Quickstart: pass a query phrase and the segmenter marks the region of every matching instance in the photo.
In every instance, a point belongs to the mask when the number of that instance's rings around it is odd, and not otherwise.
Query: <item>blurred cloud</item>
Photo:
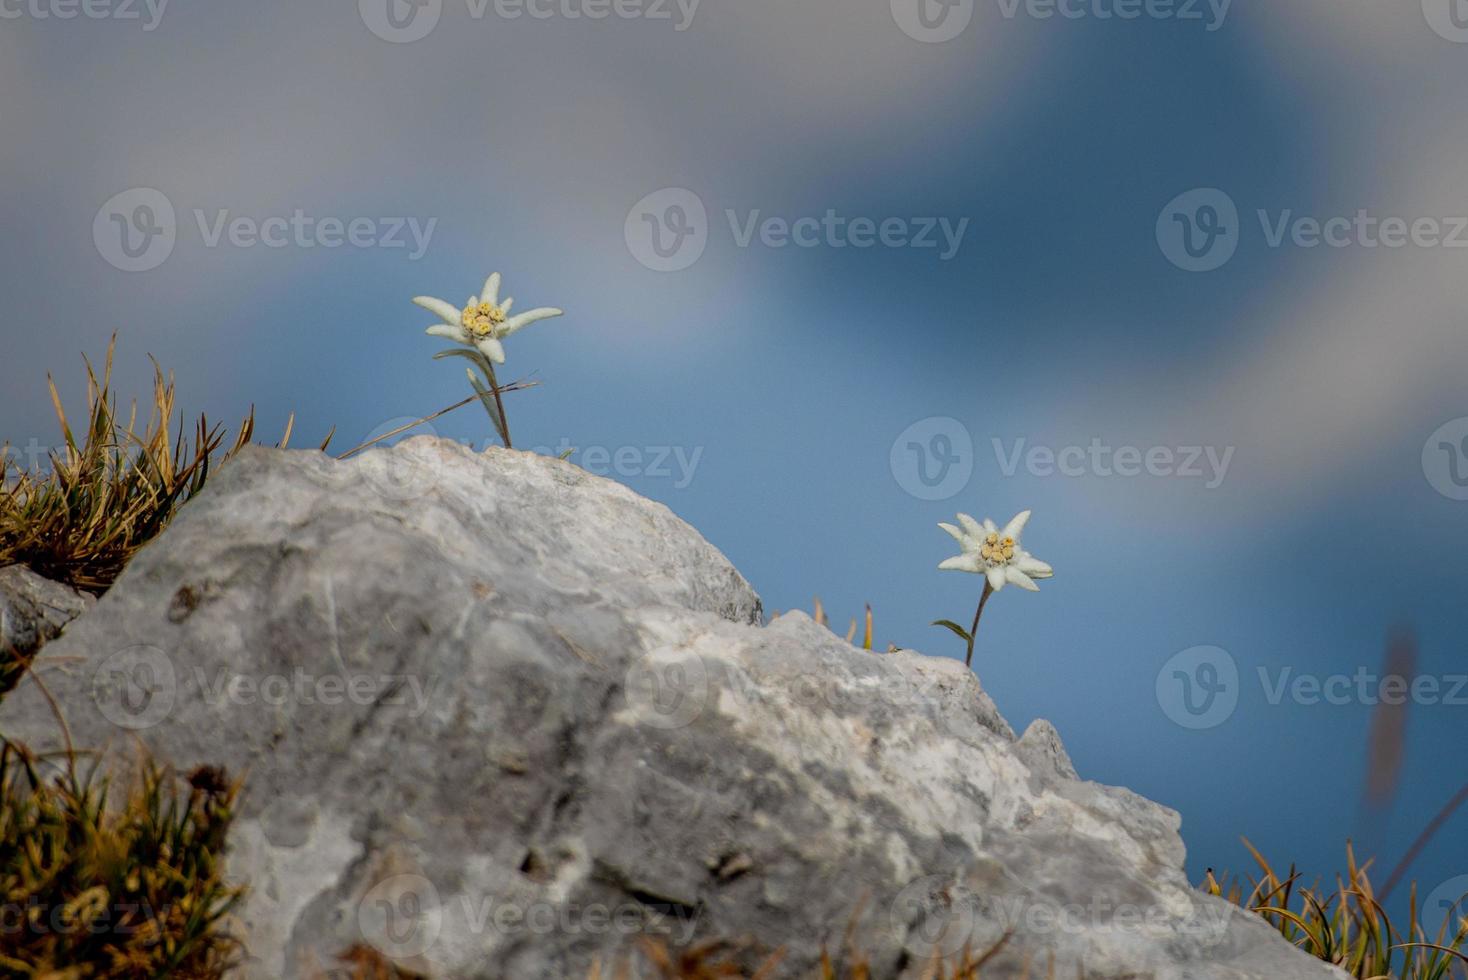
[[[1275,226],[1281,218],[1352,219],[1363,210],[1375,219],[1442,219],[1444,233],[1452,233],[1455,218],[1467,220],[1468,142],[1461,130],[1442,125],[1457,91],[1418,89],[1412,78],[1427,81],[1444,60],[1465,52],[1432,33],[1414,4],[1353,4],[1308,0],[1253,9],[1251,37],[1278,62],[1272,69],[1282,77],[1295,77],[1302,58],[1311,63],[1310,84],[1350,100],[1350,125],[1314,132],[1301,125],[1297,136],[1330,140],[1322,151],[1329,166],[1314,186],[1281,193],[1266,201],[1238,197],[1243,257],[1252,251],[1257,268],[1269,272],[1268,287],[1252,302],[1251,323],[1201,367],[1193,363],[1186,386],[1120,385],[1109,409],[1136,429],[1168,432],[1173,438],[1239,445],[1251,506],[1295,507],[1316,501],[1323,483],[1369,477],[1392,445],[1423,438],[1450,416],[1438,417],[1459,396],[1468,360],[1468,247],[1468,235],[1458,235],[1460,247],[1329,247],[1270,246],[1263,222]],[[1413,98],[1404,102],[1369,85],[1389,73]],[[1468,403],[1458,400],[1458,414],[1468,414]],[[1202,275],[1228,276],[1229,267]],[[1416,443],[1401,454],[1415,459]]]

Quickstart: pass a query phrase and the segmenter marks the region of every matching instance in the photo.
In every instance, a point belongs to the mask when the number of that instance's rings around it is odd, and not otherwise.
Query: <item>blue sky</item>
[[[336,425],[343,449],[395,417],[426,414],[463,395],[461,366],[436,362],[415,293],[461,300],[497,268],[522,306],[561,305],[568,313],[513,338],[507,374],[544,382],[509,405],[518,444],[636,451],[617,478],[672,507],[730,555],[773,609],[806,608],[817,594],[839,620],[874,604],[879,642],[960,656],[959,643],[927,622],[971,616],[978,580],[935,571],[952,544],[934,525],[959,510],[1000,519],[1033,507],[1026,545],[1058,570],[1039,596],[1006,590],[989,607],[975,660],[980,676],[1014,725],[1051,718],[1086,777],[1126,786],[1181,810],[1191,872],[1249,865],[1241,834],[1282,863],[1333,874],[1349,838],[1390,866],[1466,775],[1451,762],[1468,731],[1468,690],[1442,704],[1468,666],[1468,501],[1455,499],[1450,467],[1468,408],[1468,252],[1455,246],[1468,167],[1467,38],[1437,0],[1387,5],[1359,0],[1145,6],[1094,0],[1047,18],[1043,4],[964,0],[948,16],[971,20],[948,41],[915,38],[915,0],[707,0],[696,6],[634,4],[595,20],[596,0],[558,0],[516,18],[514,4],[429,0],[416,41],[394,33],[382,0],[326,5],[206,2],[60,19],[51,0],[4,0],[0,32],[0,166],[3,440],[53,442],[45,371],[75,400],[81,352],[100,353],[117,330],[121,386],[144,394],[150,352],[178,374],[182,404],[224,420],[256,404],[267,434],[296,412],[303,443]],[[1386,813],[1359,804],[1371,706],[1357,693],[1332,704],[1270,691],[1303,675],[1323,680],[1378,670],[1389,631],[1404,624],[1418,631],[1421,672],[1441,681],[1441,695],[1411,704],[1401,792]],[[1177,724],[1158,698],[1179,704],[1175,654],[1220,647],[1238,672],[1235,709],[1206,728]],[[678,271],[655,271],[643,213],[673,239],[670,188],[689,191],[703,209]],[[936,434],[970,441],[953,494],[925,500],[907,434],[931,452]],[[1172,459],[1132,477],[1086,461],[1078,476],[1048,471],[1043,454],[1093,444]],[[1413,868],[1426,890],[1468,871],[1462,813]],[[172,249],[161,260],[151,237],[131,273],[114,222],[158,228],[153,188],[174,212]],[[1223,201],[1225,226],[1204,257],[1218,267],[1191,272],[1174,231]],[[304,232],[273,248],[239,232],[300,211]],[[1230,455],[1220,479],[1174,472],[1193,447]],[[442,420],[439,434],[483,442],[485,420],[468,410]],[[783,246],[780,227],[831,213],[842,223]],[[890,233],[866,248],[852,244],[853,220]],[[421,257],[396,219],[430,230]],[[326,247],[357,219],[362,243]],[[1405,245],[1387,247],[1389,218],[1408,230]],[[931,222],[940,247],[915,247]],[[1309,245],[1329,224],[1336,244]]]

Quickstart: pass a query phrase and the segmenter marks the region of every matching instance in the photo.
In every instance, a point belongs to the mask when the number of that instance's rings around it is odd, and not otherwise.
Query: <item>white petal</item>
[[[413,299],[413,303],[428,310],[438,316],[447,324],[462,325],[462,311],[445,301],[433,297],[421,296]]]
[[[983,526],[985,533],[997,533],[998,529],[994,522],[991,519],[987,518],[983,522]]]
[[[1040,579],[1053,577],[1053,570],[1050,565],[1033,557],[1027,553],[1023,553],[1013,563],[1017,568],[1032,578]]]
[[[496,272],[490,275],[486,280],[481,298],[483,302],[492,305],[497,305],[501,279],[500,274]]]
[[[986,575],[989,586],[996,592],[1003,588],[1006,583],[1006,577],[1003,565],[988,568]]]
[[[470,296],[466,303],[466,308],[478,306],[479,304],[479,298],[476,296]]]
[[[501,312],[507,315],[513,306],[514,301],[513,296],[509,298],[505,299],[503,303],[499,305]]]
[[[464,344],[470,344],[470,337],[460,326],[445,323],[431,326],[426,330],[427,335],[442,337],[452,340],[457,343]]]
[[[981,559],[978,555],[966,554],[944,560],[939,566],[939,570],[954,570],[972,573],[978,573],[981,569]]]
[[[938,526],[957,540],[961,545],[965,545],[965,537],[963,531],[953,525],[939,522]]]
[[[1006,577],[1009,582],[1019,586],[1024,589],[1031,591],[1039,591],[1039,587],[1034,583],[1030,577],[1011,564],[1006,567]]]
[[[518,315],[507,320],[498,327],[496,332],[499,337],[508,337],[524,327],[541,320],[563,315],[563,310],[552,308],[539,308]]]
[[[1003,530],[1001,537],[1012,538],[1018,541],[1031,515],[1031,510],[1025,510],[1017,515],[1007,523]]]
[[[981,524],[968,514],[960,513],[956,517],[966,533],[975,538],[983,538],[986,532]]]
[[[483,338],[475,343],[476,347],[491,361],[497,364],[505,363],[505,351],[501,342],[494,338]]]

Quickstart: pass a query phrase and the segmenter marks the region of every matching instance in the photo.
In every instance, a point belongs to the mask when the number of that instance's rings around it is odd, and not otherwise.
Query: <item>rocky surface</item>
[[[7,656],[30,657],[44,644],[59,636],[66,625],[91,608],[95,601],[93,596],[41,577],[20,564],[0,567],[0,651],[5,651]]]
[[[219,762],[249,777],[230,864],[252,887],[240,917],[254,978],[300,977],[356,942],[367,942],[402,965],[439,977],[574,978],[648,934],[678,945],[695,938],[751,936],[788,948],[781,976],[805,976],[826,940],[838,948],[849,924],[879,977],[917,976],[922,964],[1013,935],[984,978],[1044,976],[1053,959],[1057,977],[1284,980],[1343,976],[1293,950],[1260,921],[1188,887],[1176,814],[1127,791],[1079,781],[1053,726],[1037,721],[1018,740],[972,674],[954,660],[858,651],[798,612],[761,627],[759,597],[721,554],[667,510],[566,462],[496,449],[480,455],[450,443],[418,438],[341,464],[315,453],[250,449],[222,470],[96,606],[36,660],[80,747],[111,750],[118,766],[135,740],[180,767]],[[60,744],[54,719],[31,678],[0,704],[0,729],[43,750]]]

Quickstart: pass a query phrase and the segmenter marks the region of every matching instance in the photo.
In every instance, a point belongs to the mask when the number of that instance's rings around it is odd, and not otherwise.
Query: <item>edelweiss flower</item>
[[[482,296],[471,296],[462,311],[442,300],[431,297],[414,297],[413,302],[440,317],[444,322],[429,327],[426,332],[430,335],[444,337],[465,345],[475,347],[496,364],[505,363],[505,353],[502,341],[524,327],[540,320],[562,315],[564,311],[554,308],[540,308],[509,317],[513,299],[508,297],[501,305],[498,299],[501,277],[495,272],[486,281]]]
[[[938,568],[945,570],[956,570],[985,575],[989,586],[996,592],[1009,582],[1031,591],[1039,590],[1034,580],[1052,577],[1053,573],[1051,566],[1035,558],[1020,546],[1020,536],[1032,513],[1027,510],[1017,515],[1001,530],[988,518],[981,524],[967,514],[958,514],[959,527],[944,523],[938,525],[958,541],[963,551],[961,555],[943,561]]]

